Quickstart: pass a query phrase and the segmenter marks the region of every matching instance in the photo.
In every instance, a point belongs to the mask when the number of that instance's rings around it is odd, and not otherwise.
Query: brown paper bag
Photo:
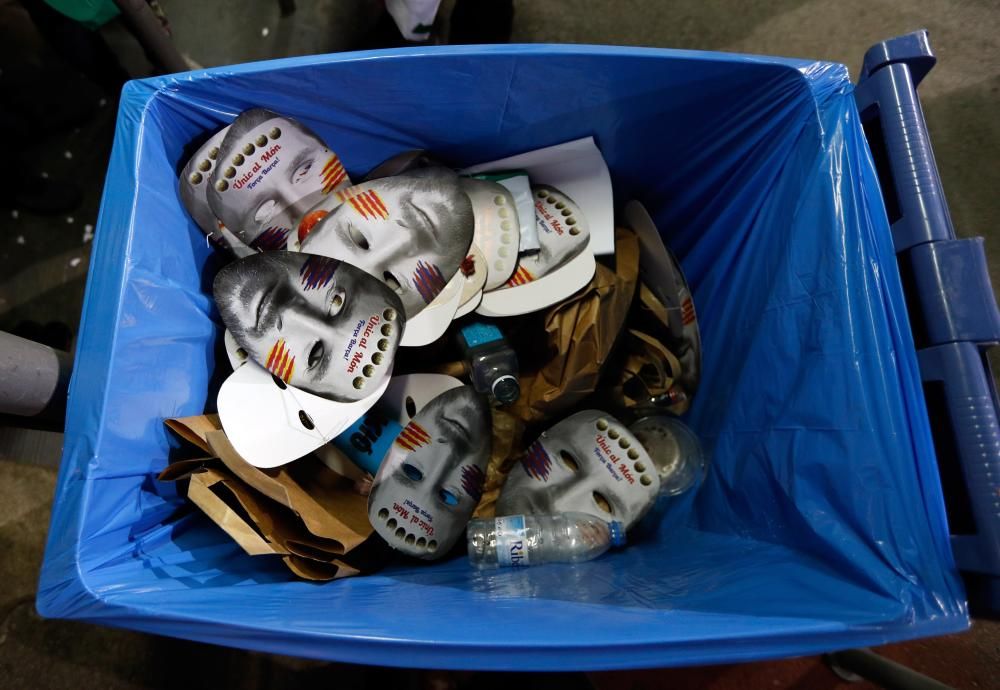
[[[329,469],[315,458],[306,458],[281,468],[265,470],[250,466],[232,449],[214,414],[167,420],[167,426],[187,440],[218,456],[174,462],[160,474],[161,481],[175,481],[190,477],[188,497],[251,555],[278,554],[295,574],[306,579],[324,581],[373,571],[387,562],[390,552],[374,533],[367,519],[367,499],[351,490],[352,482]]]
[[[233,482],[231,477],[226,477],[227,473],[204,467],[190,475],[190,481],[187,494],[188,498],[250,555],[283,554],[288,553],[271,539],[251,520],[245,519],[247,515],[260,514],[260,509],[252,496],[254,492],[246,490],[239,481]],[[236,505],[243,509],[238,511]]]
[[[638,280],[640,249],[638,239],[632,231],[618,227],[615,232],[616,253],[614,270],[599,263],[593,279],[581,292],[546,311],[543,323],[546,347],[550,355],[546,362],[536,371],[521,371],[521,398],[509,410],[528,423],[540,422],[555,418],[595,391],[606,363],[621,332],[633,298]]]
[[[505,411],[492,408],[492,447],[481,499],[473,515],[473,519],[494,517],[495,505],[507,476],[524,450],[524,438],[525,425],[519,418]]]

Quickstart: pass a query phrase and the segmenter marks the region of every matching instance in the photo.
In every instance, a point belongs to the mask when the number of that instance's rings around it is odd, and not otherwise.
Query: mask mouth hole
[[[614,515],[614,510],[611,504],[605,496],[598,491],[594,491],[592,494],[595,504],[604,512],[610,515]]]
[[[413,418],[416,414],[417,411],[415,402],[412,397],[406,396],[405,402],[404,404],[406,413],[409,418]]]
[[[411,480],[417,482],[421,481],[423,478],[423,474],[421,470],[415,466],[409,463],[404,463],[402,466],[403,473]]]
[[[453,493],[446,489],[441,489],[439,492],[439,497],[442,502],[449,506],[454,506],[458,505],[459,501],[458,497]]]
[[[574,473],[579,472],[580,468],[579,464],[575,457],[572,454],[565,450],[560,450],[559,457],[563,465],[570,471]]]

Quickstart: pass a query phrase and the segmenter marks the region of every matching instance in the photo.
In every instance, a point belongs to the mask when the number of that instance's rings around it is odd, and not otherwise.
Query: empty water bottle
[[[591,560],[599,556],[613,546],[617,547],[625,544],[624,531],[620,522],[607,522],[594,516],[576,511],[551,515],[518,515],[471,521],[467,527],[469,557],[472,564],[481,568],[508,566],[518,567],[553,562],[573,563]]]

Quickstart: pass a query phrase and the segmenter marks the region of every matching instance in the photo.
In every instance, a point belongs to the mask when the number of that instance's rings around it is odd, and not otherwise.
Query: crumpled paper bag
[[[492,408],[492,445],[481,499],[473,515],[473,519],[494,517],[495,513],[495,505],[508,474],[517,462],[524,450],[524,439],[525,425],[519,418],[501,409]]]
[[[307,457],[283,467],[265,470],[251,466],[235,452],[221,428],[217,414],[167,420],[166,425],[213,457],[173,462],[160,475],[160,480],[171,481],[189,478],[188,497],[250,555],[279,555],[295,574],[306,579],[322,581],[371,572],[384,565],[391,553],[372,530],[367,515],[367,499],[352,489],[353,482],[331,470],[316,458]]]
[[[521,397],[509,410],[529,424],[554,419],[596,390],[604,367],[621,332],[630,308],[638,281],[640,252],[638,239],[632,231],[618,227],[615,232],[615,270],[598,263],[594,277],[584,289],[547,311],[543,321],[545,344],[549,357],[539,369],[520,372]]]

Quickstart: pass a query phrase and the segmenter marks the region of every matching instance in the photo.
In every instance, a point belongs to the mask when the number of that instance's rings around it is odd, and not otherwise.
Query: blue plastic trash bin
[[[487,669],[603,669],[725,662],[797,655],[960,631],[969,626],[964,594],[952,554],[921,381],[886,211],[845,66],[823,62],[656,49],[538,45],[434,48],[300,58],[214,69],[132,82],[124,90],[96,238],[70,397],[65,449],[37,601],[43,614],[258,650],[370,664]],[[280,563],[246,556],[226,535],[155,478],[175,444],[161,419],[213,410],[211,387],[221,326],[208,291],[213,253],[179,202],[176,179],[189,142],[252,106],[264,106],[307,123],[340,155],[354,176],[403,149],[427,148],[462,166],[593,134],[610,165],[618,204],[637,197],[648,207],[692,283],[702,328],[704,377],[688,419],[713,455],[711,475],[692,505],[674,505],[647,521],[628,549],[589,564],[476,574],[462,558],[439,564],[394,566],[377,575],[317,585],[295,580]]]

